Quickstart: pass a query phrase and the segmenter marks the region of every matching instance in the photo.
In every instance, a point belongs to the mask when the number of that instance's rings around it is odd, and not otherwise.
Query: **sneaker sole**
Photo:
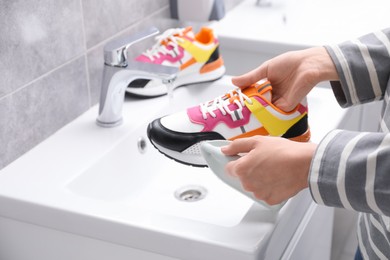
[[[221,67],[213,71],[208,73],[204,73],[200,74],[200,73],[193,74],[180,76],[175,80],[174,89],[182,86],[201,83],[210,82],[220,79],[224,75],[226,70],[224,66]],[[165,84],[162,84],[155,87],[149,88],[126,88],[126,92],[132,95],[142,97],[156,97],[168,94],[167,93],[167,88]]]
[[[205,161],[201,155],[196,155],[186,154],[170,150],[163,147],[155,143],[150,139],[149,139],[153,146],[162,154],[170,159],[171,159],[182,164],[184,164],[190,166],[203,168],[208,167],[208,166]],[[190,147],[196,146],[199,146],[200,143],[197,143]]]
[[[197,167],[208,167],[207,163],[201,155],[200,152],[200,143],[196,143],[187,149],[188,150],[199,150],[199,154],[187,154],[170,150],[170,149],[165,148],[155,143],[149,138],[150,141],[155,148],[161,153],[167,157],[177,162],[187,165]],[[288,138],[289,140],[299,142],[306,142],[310,141],[311,133],[309,127],[306,132],[299,136],[294,137],[292,138]]]

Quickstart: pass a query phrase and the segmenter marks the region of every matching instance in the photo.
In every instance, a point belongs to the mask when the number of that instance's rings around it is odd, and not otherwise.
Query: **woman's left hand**
[[[317,145],[312,143],[301,143],[278,137],[256,136],[247,138],[237,139],[227,146],[221,148],[222,152],[227,155],[245,154],[236,161],[229,162],[226,166],[227,173],[239,178],[244,189],[250,192],[253,192],[255,197],[266,202],[270,205],[278,204],[293,196],[303,189],[308,187],[308,175],[312,158]]]

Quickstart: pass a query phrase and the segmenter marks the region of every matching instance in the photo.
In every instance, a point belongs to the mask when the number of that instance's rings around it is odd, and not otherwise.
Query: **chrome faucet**
[[[112,127],[120,125],[123,121],[122,116],[122,109],[124,101],[125,91],[129,83],[136,79],[142,78],[145,79],[161,79],[163,83],[170,83],[175,80],[179,68],[148,63],[133,61],[128,61],[127,56],[127,51],[131,45],[149,37],[155,35],[160,31],[153,27],[141,32],[127,37],[112,41],[106,44],[104,48],[104,63],[103,77],[101,89],[99,108],[99,114],[96,122],[99,126],[106,127]]]

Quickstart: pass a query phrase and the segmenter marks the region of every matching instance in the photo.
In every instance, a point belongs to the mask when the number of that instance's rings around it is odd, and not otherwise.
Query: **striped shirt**
[[[357,232],[359,247],[364,259],[390,259],[390,115],[389,94],[390,90],[390,28],[381,31],[366,35],[358,39],[331,46],[325,46],[336,67],[340,80],[331,83],[333,91],[340,105],[344,107],[361,104],[377,100],[384,100],[380,124],[380,132],[356,132],[336,129],[330,132],[319,144],[312,162],[309,178],[309,187],[314,200],[319,204],[355,210],[359,212]]]

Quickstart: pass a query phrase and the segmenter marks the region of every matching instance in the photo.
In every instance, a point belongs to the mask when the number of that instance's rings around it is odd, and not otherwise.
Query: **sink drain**
[[[178,200],[188,202],[194,202],[204,199],[207,193],[207,190],[204,188],[200,186],[190,185],[192,186],[186,186],[179,189],[175,191],[175,196]]]
[[[139,153],[144,154],[146,152],[147,148],[147,143],[144,137],[139,137],[137,141],[137,145]]]

